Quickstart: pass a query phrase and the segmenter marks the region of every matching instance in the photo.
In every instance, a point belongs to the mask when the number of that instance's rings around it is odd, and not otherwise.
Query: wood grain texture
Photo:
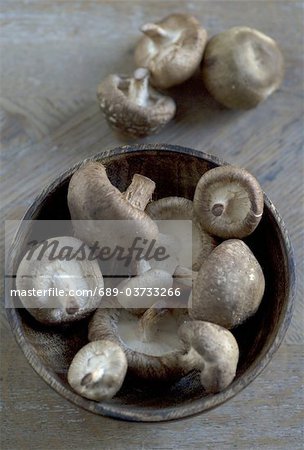
[[[92,450],[108,449],[113,450],[129,449],[139,450],[200,449],[204,448],[225,449],[282,449],[291,448],[297,450],[302,448],[302,434],[303,412],[300,402],[303,381],[299,371],[299,365],[303,364],[303,357],[299,355],[299,347],[294,344],[282,346],[262,376],[258,377],[254,383],[232,400],[209,413],[181,421],[157,424],[142,424],[120,422],[94,415],[79,408],[64,400],[44,383],[42,379],[35,375],[14,341],[9,339],[3,352],[3,392],[2,397],[6,413],[2,419],[2,449],[9,450],[23,449],[42,450],[67,450],[71,449]],[[13,354],[14,364],[10,363]]]
[[[171,143],[193,147],[215,154],[232,163],[245,167],[255,175],[284,218],[294,246],[298,268],[298,292],[295,313],[285,341],[275,359],[253,385],[227,404],[205,415],[179,422],[160,425],[130,425],[96,417],[69,404],[52,391],[36,376],[15,344],[5,319],[1,317],[3,386],[2,393],[3,429],[1,436],[4,449],[44,449],[48,440],[48,448],[118,448],[234,448],[301,448],[301,434],[303,429],[301,380],[303,339],[304,292],[303,285],[304,260],[303,235],[303,132],[301,126],[303,115],[303,59],[302,31],[303,3],[292,1],[224,1],[77,1],[11,1],[2,1],[2,65],[1,70],[2,104],[2,179],[1,190],[2,210],[4,218],[19,218],[43,187],[64,170],[76,162],[102,150],[126,142],[112,133],[99,112],[95,96],[96,87],[101,78],[113,71],[126,72],[133,70],[133,49],[141,23],[159,18],[172,11],[188,11],[196,15],[207,28],[210,35],[239,24],[256,27],[278,40],[286,60],[285,80],[279,91],[256,109],[246,112],[233,112],[222,109],[202,89],[199,78],[171,91],[179,106],[176,118],[161,134],[139,141]],[[3,233],[1,245],[3,255]]]

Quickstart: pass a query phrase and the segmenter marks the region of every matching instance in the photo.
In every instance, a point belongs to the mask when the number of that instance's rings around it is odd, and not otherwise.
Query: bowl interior
[[[69,365],[76,352],[87,342],[87,319],[64,329],[50,328],[39,324],[23,309],[12,309],[8,311],[8,317],[19,342],[29,360],[37,372],[53,387],[67,398],[88,409],[98,413],[131,420],[163,420],[184,417],[211,408],[231,397],[249,383],[267,363],[286,330],[290,317],[290,287],[291,283],[289,245],[275,210],[266,197],[265,202],[265,210],[261,223],[253,234],[245,240],[262,266],[266,281],[265,294],[258,312],[244,324],[233,331],[240,348],[240,358],[236,377],[231,386],[217,395],[209,396],[205,395],[199,383],[197,375],[191,374],[177,382],[163,386],[141,382],[127,378],[122,389],[113,400],[101,404],[81,398],[70,389],[66,376]],[[218,165],[216,158],[187,149],[136,150],[125,148],[92,159],[101,159],[106,166],[108,175],[112,183],[122,191],[128,186],[135,172],[148,176],[156,182],[156,190],[154,199],[170,196],[181,196],[192,199],[197,182],[204,172]],[[46,190],[41,195],[26,214],[25,219],[66,220],[70,218],[67,203],[67,191],[69,179],[75,168],[65,174]],[[15,242],[21,244],[13,246],[12,257],[14,264],[18,264],[23,255],[22,244],[22,235],[20,231]]]

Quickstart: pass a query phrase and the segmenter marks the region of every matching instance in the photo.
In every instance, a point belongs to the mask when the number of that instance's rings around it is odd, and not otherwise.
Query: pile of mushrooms
[[[195,17],[185,14],[172,14],[157,22],[144,24],[141,28],[142,36],[135,48],[135,63],[137,68],[132,75],[111,74],[99,84],[97,94],[99,104],[110,126],[123,133],[135,137],[140,137],[158,132],[175,116],[176,106],[174,100],[160,91],[182,83],[192,77],[200,68],[202,81],[210,95],[227,108],[236,109],[247,109],[255,107],[278,89],[283,79],[284,71],[284,63],[283,56],[276,42],[265,34],[255,29],[243,26],[235,27],[220,33],[207,40],[207,32]]]
[[[55,237],[62,251],[68,246],[75,248],[82,242],[87,253],[95,240],[107,239],[96,224],[100,220],[130,220],[129,230],[115,230],[119,244],[133,230],[136,234],[139,230],[149,239],[168,244],[172,257],[167,264],[150,264],[146,259],[131,264],[133,272],[128,274],[118,286],[117,295],[109,298],[100,296],[83,298],[57,297],[54,304],[41,297],[22,297],[21,301],[35,319],[49,325],[72,323],[91,314],[88,330],[88,342],[75,356],[68,370],[67,378],[71,387],[82,396],[97,401],[105,401],[115,396],[123,384],[126,374],[150,381],[173,382],[193,371],[198,372],[204,394],[213,394],[226,388],[235,378],[240,351],[232,331],[256,312],[263,298],[265,283],[262,268],[252,252],[242,239],[255,231],[262,217],[264,201],[261,187],[255,178],[245,170],[230,166],[217,167],[203,174],[197,184],[193,200],[177,197],[171,197],[150,201],[156,185],[153,181],[139,174],[134,174],[131,185],[122,193],[109,180],[104,165],[97,161],[84,163],[71,177],[68,192],[68,203],[76,237]],[[39,245],[28,259],[26,254],[20,264],[17,274],[17,288],[25,290],[35,286],[50,286],[84,288],[105,285],[98,261],[49,261],[48,249],[41,261],[37,257],[40,250]],[[193,257],[190,265],[173,225],[162,227],[158,219],[174,220],[191,219],[193,226]],[[142,287],[152,290],[152,294],[138,297],[125,295],[126,291]],[[183,286],[184,296],[177,295],[174,286]],[[154,289],[166,290],[166,296],[159,297]]]
[[[205,30],[194,17],[188,14],[173,14],[156,23],[148,23],[140,27],[144,37],[138,42],[135,51],[135,61],[137,68],[132,76],[117,74],[111,74],[98,85],[97,96],[100,107],[109,125],[123,133],[135,137],[140,137],[159,132],[175,115],[176,107],[174,100],[169,96],[164,94],[156,89],[166,89],[184,82],[192,76],[198,68],[202,58],[207,39],[207,34]]]

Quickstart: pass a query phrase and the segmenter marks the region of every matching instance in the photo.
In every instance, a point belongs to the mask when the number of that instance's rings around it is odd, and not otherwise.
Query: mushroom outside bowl
[[[244,240],[251,249],[263,268],[266,282],[265,294],[257,313],[240,326],[232,330],[240,349],[240,358],[235,379],[229,387],[214,395],[206,395],[201,387],[198,375],[192,373],[179,380],[166,385],[150,384],[127,377],[122,388],[113,399],[101,403],[83,398],[72,390],[67,381],[67,370],[76,352],[87,343],[87,318],[63,329],[42,325],[36,321],[22,308],[7,308],[7,317],[17,341],[32,367],[44,380],[50,386],[67,399],[89,411],[105,416],[132,421],[163,421],[183,418],[206,411],[228,400],[243,389],[256,378],[266,366],[278,348],[285,334],[291,319],[295,289],[295,271],[292,247],[284,224],[273,204],[265,195],[264,215],[261,222],[253,234]],[[151,144],[120,147],[101,153],[89,159],[100,161],[106,166],[108,175],[112,183],[122,191],[128,186],[134,174],[139,173],[152,179],[156,184],[154,199],[170,196],[180,196],[192,199],[197,182],[205,171],[218,166],[226,164],[215,157],[193,149],[169,145]],[[67,191],[70,178],[81,162],[61,175],[40,194],[25,214],[10,249],[8,260],[8,270],[16,268],[24,254],[24,240],[30,231],[24,220],[69,220],[69,213],[67,203]],[[6,295],[10,296],[10,289],[15,289],[13,277],[6,284]]]

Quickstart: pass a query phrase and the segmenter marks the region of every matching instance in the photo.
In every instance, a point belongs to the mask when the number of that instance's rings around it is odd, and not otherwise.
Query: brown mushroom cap
[[[56,258],[62,250],[72,249],[71,255],[83,248],[87,257],[90,251],[87,246],[83,247],[83,242],[75,238],[69,236],[51,238],[45,242],[48,246],[44,251],[44,243],[38,246],[34,252],[30,251],[26,253],[19,265],[16,276],[16,286],[18,290],[26,292],[28,295],[19,297],[24,306],[35,319],[47,325],[69,323],[86,317],[97,308],[101,300],[98,291],[104,287],[103,278],[97,261],[88,259],[80,260],[75,257],[70,260],[68,254],[66,259]],[[53,256],[52,253],[55,246],[51,243],[59,243]],[[31,296],[29,292],[35,289],[36,295]],[[96,287],[96,295],[89,295],[89,289],[94,293]],[[53,289],[54,293],[48,293],[50,288]],[[43,295],[38,295],[41,290]]]
[[[134,73],[134,77],[114,74],[110,75],[99,84],[97,94],[101,110],[103,111],[107,120],[112,127],[126,134],[136,137],[145,136],[157,132],[169,122],[174,117],[176,109],[175,103],[173,99],[158,92],[150,86],[148,81],[149,75],[147,69],[139,68]]]
[[[272,94],[281,84],[284,74],[284,62],[282,54],[276,42],[266,35],[257,30],[247,27],[234,27],[211,38],[206,47],[202,64],[202,73],[204,84],[212,96],[220,103],[229,108],[236,109],[247,109],[252,108]]]
[[[209,321],[227,328],[231,328],[239,325],[256,312],[261,302],[264,293],[265,281],[262,269],[255,257],[247,245],[241,240],[232,239],[223,242],[215,248],[208,258],[202,265],[193,286],[192,298],[189,302],[189,314],[192,319]]]
[[[173,14],[154,24],[146,24],[140,30],[145,34],[140,40],[135,51],[135,60],[137,65],[143,67],[147,67],[151,74],[151,83],[160,88],[167,88],[182,83],[192,76],[200,64],[207,39],[207,33],[193,16],[186,14]]]
[[[126,193],[122,193],[115,187],[111,183],[107,176],[105,167],[99,162],[87,162],[75,172],[70,180],[68,192],[68,204],[75,232],[79,237],[90,245],[94,245],[96,241],[102,246],[117,243],[125,248],[129,247],[136,237],[143,239],[147,239],[148,243],[158,238],[158,228],[151,218],[140,208],[144,208],[151,197],[155,185],[152,181],[145,177],[140,176],[134,177],[131,185],[132,189],[127,189]],[[100,225],[103,220],[111,220],[111,230],[105,221],[105,229]],[[139,190],[141,197],[141,202],[138,202],[137,191]],[[145,182],[149,187],[146,191],[142,185]],[[137,199],[134,206],[132,198]],[[138,190],[134,185],[136,180]],[[152,190],[150,184],[153,183]],[[120,221],[124,221],[123,226]]]
[[[68,370],[68,381],[72,388],[82,396],[92,400],[101,401],[110,399],[118,392],[122,385],[127,371],[127,359],[121,347],[116,343],[104,340],[99,340],[85,345],[75,356]]]
[[[116,301],[112,300],[114,308],[107,309],[103,308],[98,309],[91,320],[89,327],[89,340],[92,341],[103,339],[109,340],[119,344],[124,351],[128,361],[128,369],[131,374],[137,377],[150,380],[166,380],[179,378],[183,373],[184,369],[179,366],[177,358],[177,354],[181,351],[182,345],[177,335],[177,330],[187,315],[184,310],[170,310],[169,314],[164,315],[159,319],[158,330],[153,333],[155,337],[152,342],[147,342],[146,337],[141,334],[141,329],[142,323],[139,318],[128,311],[119,307]]]
[[[202,385],[207,393],[215,393],[224,389],[231,383],[235,376],[239,355],[238,345],[232,333],[222,327],[212,323],[201,321],[189,321],[180,326],[178,334],[185,346],[186,352],[181,358],[181,363],[190,369],[197,369],[201,371],[200,376]]]
[[[166,235],[172,235],[179,240],[180,247],[177,250],[177,256],[180,260],[180,265],[186,266],[189,259],[188,255],[192,253],[192,266],[193,270],[198,270],[202,263],[211,252],[216,245],[215,239],[208,234],[204,232],[197,218],[194,214],[193,205],[193,201],[180,197],[167,197],[156,201],[154,201],[147,205],[146,212],[152,219],[157,220],[159,232]],[[192,221],[192,240],[186,236],[180,241],[180,229],[178,228],[178,233],[175,237],[174,230],[174,221],[178,221],[181,220],[187,220]]]
[[[242,238],[247,236],[254,231],[262,218],[264,203],[263,192],[257,180],[246,170],[231,166],[221,166],[208,171],[202,176],[197,185],[193,201],[195,214],[198,218],[203,229],[208,233],[225,239],[232,238]]]

